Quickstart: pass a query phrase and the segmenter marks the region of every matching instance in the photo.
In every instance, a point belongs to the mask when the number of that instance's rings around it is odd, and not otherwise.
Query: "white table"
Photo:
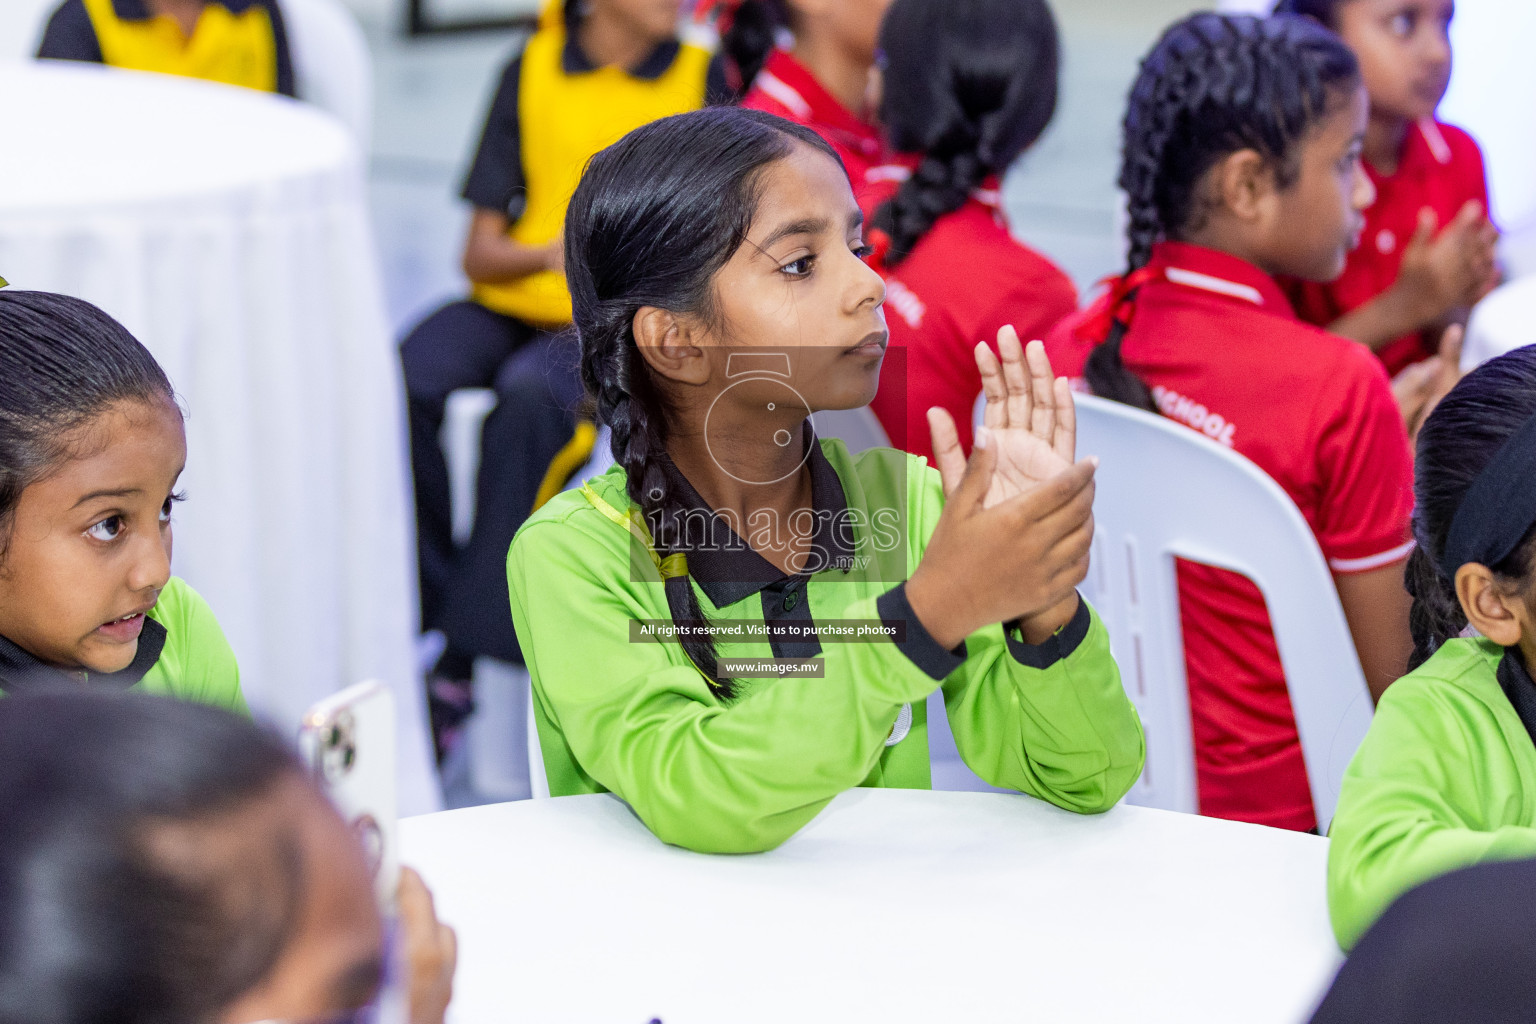
[[[1327,924],[1324,892],[1326,839],[1123,805],[1102,816],[1080,817],[1020,795],[856,789],[845,794],[780,849],[755,856],[703,856],[660,844],[618,799],[604,795],[492,805],[420,817],[402,822],[402,859],[420,869],[436,895],[439,914],[458,929],[461,956],[451,1020],[456,1024],[511,1021],[697,1024],[1016,1021],[1292,1024],[1305,1019],[1341,961]]]
[[[299,103],[231,87],[65,62],[0,63],[0,96],[6,97],[4,145],[0,145],[0,274],[17,287],[65,292],[93,301],[119,319],[157,355],[188,409],[187,502],[176,510],[174,569],[205,594],[231,639],[253,707],[291,729],[308,703],[350,682],[372,677],[390,682],[400,698],[402,809],[428,812],[440,806],[429,764],[422,695],[413,663],[415,576],[401,389],[394,346],[387,329],[357,152],[347,132],[328,116]]]

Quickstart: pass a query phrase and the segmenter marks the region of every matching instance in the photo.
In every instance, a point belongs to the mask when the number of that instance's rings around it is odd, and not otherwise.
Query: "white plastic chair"
[[[1536,324],[1528,314],[1536,298],[1536,276],[1528,276],[1505,283],[1485,297],[1473,310],[1467,326],[1461,361],[1461,370],[1468,372],[1485,362],[1515,349],[1536,343]]]
[[[371,55],[364,34],[352,13],[337,0],[280,0],[295,76],[297,97],[334,115],[349,128],[362,154],[369,153],[373,112],[373,71]]]
[[[1342,775],[1370,723],[1373,706],[1330,571],[1303,516],[1280,486],[1249,460],[1178,423],[1103,399],[1077,394],[1078,452],[1099,455],[1092,567],[1082,590],[1103,617],[1127,692],[1139,710],[1147,739],[1146,769],[1128,799],[1133,803],[1189,812],[1198,810],[1192,735],[1177,591],[1175,556],[1234,571],[1255,582],[1265,597],[1289,688],[1319,828],[1325,832],[1334,813]]]
[[[35,56],[47,22],[63,0],[5,0],[0,6],[0,59],[29,60]]]

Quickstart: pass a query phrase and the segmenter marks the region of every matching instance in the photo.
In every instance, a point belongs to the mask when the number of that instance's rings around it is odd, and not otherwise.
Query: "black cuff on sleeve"
[[[898,628],[904,639],[896,645],[918,668],[935,681],[943,680],[963,663],[967,654],[964,640],[955,650],[946,650],[932,637],[913,611],[906,595],[904,583],[887,592],[877,599],[877,610],[884,625]]]
[[[1025,643],[1019,633],[1017,620],[1005,624],[1004,633],[1009,652],[1016,661],[1024,666],[1040,670],[1049,668],[1072,654],[1087,636],[1091,623],[1091,615],[1088,604],[1079,596],[1078,608],[1069,622],[1037,646]]]

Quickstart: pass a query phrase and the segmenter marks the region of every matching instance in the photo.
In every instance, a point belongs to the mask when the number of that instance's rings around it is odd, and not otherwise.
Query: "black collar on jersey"
[[[634,78],[652,81],[659,79],[671,68],[681,48],[680,42],[675,39],[670,39],[656,46],[636,68],[627,71]],[[580,46],[574,25],[567,33],[562,55],[562,69],[568,76],[596,71],[598,67]],[[133,0],[140,4],[144,0]]]
[[[14,694],[33,689],[80,684],[81,674],[52,666],[36,658],[8,639],[0,636],[0,692]],[[90,684],[126,690],[138,683],[160,658],[167,638],[167,631],[159,621],[146,617],[138,642],[135,657],[128,667],[113,673],[89,673],[86,677]]]
[[[151,15],[145,0],[112,0],[113,11],[119,19],[129,21],[138,21],[150,19]],[[240,14],[251,7],[268,6],[266,0],[213,0],[234,14]]]
[[[755,551],[698,493],[668,459],[662,465],[684,508],[695,515],[684,530],[689,573],[717,608],[726,607],[790,577]],[[854,530],[841,481],[822,451],[808,419],[801,432],[809,451],[808,463],[812,485],[812,511],[815,523],[804,576],[830,569],[851,570],[854,552]]]
[[[1512,554],[1536,520],[1536,416],[1531,416],[1513,433],[1478,475],[1462,500],[1453,518],[1439,567],[1447,579],[1454,580],[1456,572],[1462,565],[1475,562],[1491,568]]]
[[[1530,737],[1536,744],[1536,684],[1530,676],[1516,647],[1506,648],[1496,673],[1500,686],[1511,703]]]

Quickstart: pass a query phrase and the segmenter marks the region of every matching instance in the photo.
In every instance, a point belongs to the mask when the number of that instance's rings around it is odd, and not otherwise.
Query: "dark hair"
[[[922,161],[892,199],[877,209],[872,222],[892,240],[885,262],[893,267],[904,259],[940,217],[960,207],[986,175],[1003,172],[1044,132],[1056,108],[1059,58],[1057,30],[1046,0],[896,0],[881,25],[880,45],[886,59],[881,117],[895,150],[922,154]]]
[[[202,851],[185,857],[166,853],[166,828],[186,833],[197,842],[226,815],[261,797],[301,770],[283,742],[244,719],[211,706],[134,693],[55,690],[0,699],[0,1024],[204,1024],[269,973],[288,941],[303,902],[298,838],[285,832],[260,838],[272,853],[228,862]]]
[[[175,401],[172,386],[151,354],[124,327],[98,308],[78,298],[45,292],[0,289],[0,558],[5,552],[10,523],[23,491],[70,455],[74,432],[120,401]]]
[[[1469,623],[1456,595],[1454,580],[1446,577],[1439,566],[1454,516],[1475,479],[1514,432],[1536,412],[1536,346],[1526,346],[1484,363],[1461,380],[1437,406],[1419,430],[1415,462],[1415,503],[1413,529],[1416,546],[1406,566],[1406,584],[1413,601],[1409,622],[1415,645],[1409,669],[1422,665],[1445,641],[1456,637]],[[1490,568],[1496,576],[1511,583],[1528,579],[1536,553],[1536,531],[1531,530],[1511,555]]]
[[[1309,17],[1332,29],[1337,29],[1337,10],[1351,0],[1279,0],[1275,5],[1273,13]]]
[[[1299,146],[1344,90],[1359,82],[1358,61],[1341,39],[1311,19],[1285,15],[1266,18],[1200,13],[1170,26],[1144,60],[1131,92],[1124,121],[1122,161],[1118,184],[1128,198],[1128,276],[1148,263],[1154,243],[1196,228],[1205,212],[1199,208],[1198,185],[1208,170],[1232,152],[1252,148],[1269,161],[1281,189],[1295,182]],[[1125,368],[1120,350],[1127,327],[1117,310],[1108,336],[1088,357],[1084,373],[1094,393],[1152,411],[1148,387]]]
[[[721,50],[726,58],[731,89],[739,99],[750,87],[775,47],[778,34],[791,27],[791,12],[785,0],[741,0],[727,14],[728,22],[721,33]]]
[[[592,158],[570,202],[566,223],[566,266],[580,348],[582,378],[600,421],[611,429],[613,458],[626,472],[628,494],[647,519],[658,553],[665,554],[684,542],[683,504],[666,474],[667,409],[633,338],[633,316],[645,306],[709,318],[715,316],[712,280],[744,241],[758,205],[761,171],[800,144],[839,159],[816,132],[767,113],[719,107],[668,117],[637,129]],[[701,623],[700,605],[687,575],[666,579],[666,595],[674,621]],[[690,658],[726,698],[735,695],[731,682],[720,677],[714,646],[707,638],[682,641]]]

